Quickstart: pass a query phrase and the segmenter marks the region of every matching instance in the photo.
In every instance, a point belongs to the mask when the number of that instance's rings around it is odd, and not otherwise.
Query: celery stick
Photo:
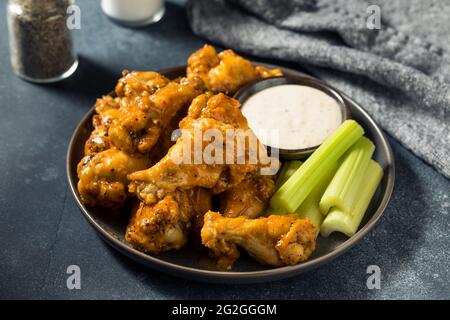
[[[355,234],[360,224],[374,194],[383,176],[383,170],[377,162],[370,160],[369,164],[364,177],[364,183],[362,183],[355,200],[352,211],[348,213],[336,208],[332,209],[323,222],[320,231],[321,235],[325,237],[329,236],[333,231],[341,232],[350,237]]]
[[[309,197],[307,197],[299,209],[298,212],[299,217],[304,219],[307,218],[309,219],[311,223],[315,225],[317,229],[317,234],[319,233],[324,217],[320,212],[318,204],[317,204],[312,200],[314,199],[309,200]]]
[[[374,144],[370,140],[365,137],[361,137],[345,154],[342,159],[342,163],[336,173],[322,197],[320,201],[320,212],[325,215],[329,212],[330,208],[335,207],[346,212],[350,212],[353,203],[362,181],[375,148]]]
[[[290,176],[301,166],[302,162],[303,161],[296,160],[292,160],[294,161],[287,161],[282,167],[279,174],[275,184],[275,190],[276,190],[287,181]]]
[[[314,188],[301,205],[295,212],[302,218],[308,218],[317,228],[317,234],[319,233],[320,229],[324,216],[320,213],[319,204],[321,198],[328,185],[336,172],[338,168],[338,161],[333,166],[332,170],[322,178],[318,185]],[[279,215],[283,215],[288,213],[285,209],[274,209],[270,207],[265,211],[264,215],[268,216],[272,214]],[[284,178],[287,180],[294,172],[293,170],[285,170],[284,174]]]
[[[262,215],[266,216],[273,215],[284,215],[289,213],[286,210],[282,209],[275,209],[269,206],[264,212]]]
[[[311,192],[306,198],[300,206],[295,212],[302,218],[308,218],[317,228],[317,234],[319,234],[320,229],[324,216],[320,213],[319,204],[321,198],[328,185],[339,167],[338,162],[336,162],[331,170],[323,177],[319,183]],[[278,215],[283,215],[289,213],[283,209],[274,209],[270,207],[264,212],[266,216],[273,214]],[[287,179],[294,173],[290,170],[285,173]]]
[[[274,190],[276,191],[282,185],[292,176],[301,165],[303,162],[299,160],[291,160],[293,161],[288,161],[284,163],[279,173],[276,181]],[[279,215],[289,214],[288,213],[288,211],[284,209],[275,209],[269,206],[264,212],[263,215],[268,216],[272,214]]]
[[[311,192],[296,211],[301,218],[309,218],[312,223],[316,225],[317,229],[317,232],[319,232],[322,222],[324,218],[320,211],[319,204],[321,198],[328,186],[330,182],[335,174],[338,167],[338,162],[336,162],[331,170],[323,177],[319,183]]]
[[[333,164],[365,133],[363,129],[355,120],[346,120],[300,167],[280,188],[271,199],[270,203],[273,208],[282,208],[292,212],[298,208],[311,191],[319,182],[322,177],[329,172]]]

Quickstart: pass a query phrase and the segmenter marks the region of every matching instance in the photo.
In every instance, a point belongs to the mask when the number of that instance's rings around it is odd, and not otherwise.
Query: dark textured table
[[[350,251],[327,265],[297,277],[277,282],[254,285],[209,285],[175,278],[144,268],[118,253],[102,241],[83,218],[69,192],[65,171],[65,159],[68,141],[76,125],[98,96],[111,90],[122,69],[159,69],[185,63],[189,54],[205,42],[194,36],[188,28],[184,10],[180,3],[168,2],[166,15],[160,23],[143,29],[128,29],[115,25],[102,14],[97,1],[78,0],[82,13],[82,29],[76,32],[80,63],[77,73],[67,81],[58,84],[44,86],[31,84],[18,79],[11,70],[7,41],[4,2],[0,8],[0,29],[3,35],[0,39],[0,223],[0,298],[76,299],[111,298],[131,299],[220,298],[244,299],[261,298],[295,299],[306,298],[450,298],[449,247],[450,182],[397,143],[391,139],[397,163],[397,180],[393,198],[384,216],[372,232]],[[78,265],[81,270],[81,290],[69,290],[66,285],[68,265]],[[381,289],[369,290],[366,285],[367,275],[366,270],[369,265],[378,265],[381,271]]]

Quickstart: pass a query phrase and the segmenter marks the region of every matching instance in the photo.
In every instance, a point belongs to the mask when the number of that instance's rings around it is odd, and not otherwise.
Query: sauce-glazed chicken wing
[[[171,133],[179,120],[186,112],[191,100],[201,93],[203,89],[203,82],[200,78],[183,79],[173,82],[156,72],[124,72],[124,76],[119,80],[116,89],[116,97],[106,96],[96,101],[96,114],[93,118],[94,129],[86,143],[84,149],[86,157],[82,159],[78,167],[79,184],[78,189],[83,203],[89,206],[102,206],[110,208],[116,208],[123,204],[128,194],[128,185],[127,174],[150,167],[151,161],[157,161],[165,154],[172,144]],[[159,148],[156,152],[151,152],[155,145]]]
[[[133,213],[126,231],[126,241],[131,244],[134,248],[146,253],[157,254],[168,250],[179,249],[184,246],[188,238],[188,231],[195,225],[195,221],[198,216],[203,216],[211,207],[211,194],[205,190],[200,188],[187,191],[182,191],[178,190],[166,196],[153,205],[147,205],[141,202],[138,207]]]
[[[210,256],[217,260],[218,267],[222,269],[230,269],[239,256],[238,246],[243,248],[253,257],[262,264],[266,264],[277,267],[285,265],[293,265],[303,261],[307,260],[314,250],[316,243],[316,227],[307,219],[300,219],[297,214],[285,215],[273,215],[266,217],[255,219],[250,219],[246,217],[238,217],[234,218],[224,217],[218,213],[210,211],[205,214],[204,221],[204,225],[201,232],[202,242],[210,251]]]
[[[238,184],[248,176],[259,174],[262,162],[270,162],[266,150],[259,142],[249,128],[246,120],[239,108],[239,102],[222,94],[215,95],[205,94],[196,98],[189,109],[188,116],[179,123],[183,133],[165,157],[151,168],[130,174],[130,191],[135,194],[143,201],[148,204],[152,204],[177,188],[186,190],[196,187],[211,189],[214,194],[218,194]],[[209,129],[213,129],[223,137],[227,137],[227,132],[233,133],[240,129],[252,138],[253,144],[246,143],[241,154],[237,151],[238,137],[224,138],[218,147],[224,151],[230,148],[231,159],[225,160],[220,154],[218,159],[200,159],[196,162],[196,154],[205,155],[205,150],[208,145],[202,135]],[[254,161],[250,161],[251,155],[255,156]],[[241,157],[243,161],[239,162],[237,157]]]
[[[120,107],[121,103],[121,99],[108,96],[105,96],[97,100],[95,109],[97,114],[93,115],[92,122],[94,129],[85,144],[84,150],[86,155],[93,155],[111,148],[111,143],[108,134],[109,127],[113,119],[117,118],[120,115],[118,111]]]
[[[274,176],[280,164],[275,155],[270,156],[251,129],[240,109],[240,102],[230,97],[249,83],[259,79],[282,76],[281,70],[254,65],[248,60],[230,50],[217,53],[213,46],[206,45],[190,56],[185,77],[172,80],[159,73],[150,71],[124,71],[115,88],[114,94],[97,100],[92,121],[93,129],[84,146],[84,156],[76,167],[79,179],[77,186],[81,201],[87,206],[101,206],[115,210],[123,207],[127,198],[132,205],[131,216],[125,232],[125,239],[129,245],[142,252],[152,254],[181,249],[188,240],[206,247],[220,269],[230,269],[240,255],[239,248],[243,249],[261,263],[276,267],[297,264],[309,258],[316,246],[316,227],[307,219],[300,219],[297,214],[262,216],[274,191]],[[222,214],[211,211],[218,209]]]
[[[187,77],[197,76],[201,77],[208,89],[214,92],[220,92],[231,95],[245,85],[255,80],[270,77],[283,75],[280,69],[269,69],[262,66],[256,67],[249,61],[238,55],[231,50],[226,50],[218,54],[214,48],[214,47],[207,45],[192,54],[188,60]]]
[[[274,181],[273,176],[254,176],[244,180],[239,184],[231,188],[220,194],[220,212],[226,217],[232,217],[245,216],[251,218],[258,218],[266,208],[269,200],[273,193],[274,189]]]
[[[178,191],[167,195],[157,203],[153,205],[146,205],[141,202],[137,210],[132,216],[126,231],[126,241],[140,251],[147,253],[157,254],[164,251],[175,249],[180,249],[186,242],[187,238],[187,234],[191,226],[192,212],[192,207],[188,198],[185,192]]]
[[[90,137],[87,141],[85,147],[85,155],[94,154],[109,149],[112,145],[109,135],[109,130],[111,125],[126,120],[122,118],[131,116],[138,111],[136,107],[139,103],[141,98],[152,94],[167,85],[170,81],[166,78],[158,73],[154,72],[132,72],[124,71],[123,76],[118,82],[115,89],[116,97],[105,96],[97,100],[95,109],[97,114],[93,118],[93,123],[94,129]],[[135,117],[136,122],[139,118]]]
[[[139,152],[144,154],[149,153],[158,141],[165,128],[171,124],[173,118],[190,104],[193,99],[204,91],[204,85],[200,78],[193,77],[189,79],[185,78],[172,82],[155,72],[133,72],[125,75],[120,81],[116,89],[117,94],[124,94],[125,106],[119,109],[120,115],[113,120],[108,131],[111,142],[118,148],[126,152],[131,153]],[[143,81],[139,77],[144,77]]]
[[[135,171],[144,169],[149,166],[149,161],[147,157],[139,155],[133,156],[113,148],[98,153],[94,155],[86,155],[80,162],[77,169],[79,180],[78,185],[78,189],[82,202],[88,206],[95,206],[97,205],[109,208],[117,208],[122,206],[128,194],[127,188],[129,181],[126,176]]]

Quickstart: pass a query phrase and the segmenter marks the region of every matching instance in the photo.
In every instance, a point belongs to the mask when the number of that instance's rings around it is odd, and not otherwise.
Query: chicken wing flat
[[[182,134],[175,144],[159,162],[149,169],[130,174],[128,179],[132,180],[129,189],[147,204],[152,204],[177,188],[186,190],[196,187],[210,188],[213,194],[218,194],[238,184],[248,176],[259,174],[259,170],[261,166],[261,160],[268,161],[267,152],[248,127],[247,121],[240,111],[238,101],[222,94],[213,96],[208,93],[195,98],[189,109],[187,117],[180,122]],[[197,152],[195,140],[200,141],[199,150],[203,156],[208,145],[203,138],[203,133],[209,129],[214,129],[224,137],[230,132],[240,129],[246,132],[254,139],[254,144],[247,143],[241,155],[237,150],[237,138],[225,139],[218,145],[223,150],[230,149],[232,158],[227,161],[220,155],[218,161],[209,162],[204,159],[195,160]],[[248,161],[253,154],[254,162]],[[245,158],[244,161],[238,161],[238,157]],[[195,130],[199,130],[198,135]]]
[[[226,217],[234,217],[245,216],[251,218],[258,218],[266,208],[269,200],[273,193],[274,189],[274,181],[273,176],[263,176],[257,175],[244,180],[239,184],[231,188],[220,194],[220,212]]]
[[[138,250],[146,253],[155,254],[170,250],[177,250],[184,246],[188,238],[188,234],[197,216],[203,216],[211,207],[211,196],[209,192],[199,188],[186,191],[176,190],[174,193],[168,194],[154,205],[147,205],[141,202],[135,212],[133,213],[126,231],[125,239],[128,243]]]
[[[203,227],[201,232],[202,242],[210,251],[210,256],[217,260],[218,267],[222,269],[230,269],[239,256],[238,245],[244,249],[260,263],[278,267],[285,265],[293,265],[307,260],[314,250],[316,245],[316,227],[307,219],[300,219],[297,214],[285,215],[272,215],[268,217],[253,219],[245,217],[238,217],[234,218],[224,217],[218,213],[210,211],[205,214]]]
[[[140,155],[133,156],[114,148],[112,148],[92,155],[88,155],[83,158],[78,165],[77,170],[79,181],[77,186],[82,202],[88,206],[101,206],[114,209],[123,205],[128,193],[127,189],[128,183],[127,175],[135,171],[145,169],[150,163],[148,157]]]
[[[255,80],[270,77],[283,75],[280,69],[269,69],[262,66],[256,67],[249,61],[238,55],[231,50],[226,50],[218,54],[214,48],[210,45],[206,45],[202,48],[192,54],[188,60],[187,77],[198,76],[203,80],[209,90],[217,93],[221,92],[228,95],[232,95],[243,86]]]

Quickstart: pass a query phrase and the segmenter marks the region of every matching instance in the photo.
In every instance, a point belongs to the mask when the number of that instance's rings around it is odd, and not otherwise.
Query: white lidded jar
[[[164,0],[101,0],[102,11],[109,17],[118,23],[129,26],[145,26],[159,21],[163,17],[165,9]]]

